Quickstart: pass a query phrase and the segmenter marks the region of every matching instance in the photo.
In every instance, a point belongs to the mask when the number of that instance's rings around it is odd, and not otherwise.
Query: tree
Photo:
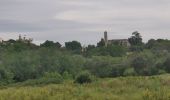
[[[169,74],[170,72],[170,57],[168,57],[164,63],[163,66],[164,64],[165,69]]]
[[[87,50],[87,51],[91,50],[95,48],[95,45],[88,45]]]
[[[144,72],[147,70],[145,70],[147,67],[147,61],[142,57],[136,57],[132,62],[131,66],[132,66],[139,75],[142,75],[147,72]]]
[[[16,43],[16,41],[12,39],[10,39],[6,42],[11,43],[13,43],[11,44]]]
[[[162,39],[156,39],[158,40],[151,39],[151,41],[150,39],[146,45],[146,48],[150,49],[155,52],[160,53],[161,50],[161,52],[170,51],[170,40]]]
[[[22,50],[26,50],[31,48],[29,45],[23,42],[17,41],[17,42],[10,46],[8,46],[9,51],[11,49],[14,51],[21,52]]]
[[[71,42],[65,42],[65,45],[66,49],[71,50],[81,50],[82,48],[81,43],[77,41],[73,41]]]
[[[105,42],[103,38],[102,37],[101,42],[100,40],[97,44],[97,47],[104,47],[105,46]]]
[[[48,41],[46,41],[42,44],[39,46],[44,47],[48,47],[61,48],[61,44],[58,42],[55,43],[55,42],[47,40]]]
[[[107,48],[107,52],[108,52],[110,56],[114,57],[118,57],[122,56],[126,54],[126,48],[122,47],[124,46],[114,45],[109,45]]]
[[[150,49],[154,47],[157,42],[156,40],[152,39],[150,39],[146,45],[146,48]]]
[[[141,56],[136,56],[138,57],[135,57],[131,64],[131,65],[137,73],[139,75],[154,75],[158,73],[158,69],[154,66],[150,58],[145,57]]]
[[[134,31],[136,32],[133,32],[131,37],[128,39],[131,45],[139,45],[143,44],[142,41],[142,37],[138,31]]]
[[[106,77],[107,77],[111,76],[112,70],[113,65],[114,61],[112,58],[113,57],[108,56],[104,57],[106,56],[100,57],[102,56],[97,56],[95,57],[90,58],[92,59],[87,60],[84,66],[85,66],[85,69],[89,71],[94,75],[98,77],[103,77],[101,78]]]

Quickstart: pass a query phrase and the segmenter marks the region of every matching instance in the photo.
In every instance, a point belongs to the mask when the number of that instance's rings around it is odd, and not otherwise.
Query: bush
[[[75,80],[76,83],[82,84],[87,83],[91,83],[92,81],[92,77],[90,73],[86,71],[81,73],[80,73]]]
[[[0,84],[8,84],[13,82],[13,74],[9,72],[4,70],[5,69],[0,69]]]
[[[73,76],[69,73],[66,71],[62,74],[64,80],[65,79],[73,79]]]
[[[20,84],[24,86],[28,86],[41,85],[54,84],[59,84],[63,82],[63,80],[62,79],[52,78],[39,78],[41,79],[28,80],[24,82],[23,82]]]
[[[5,70],[4,69],[0,69],[0,80],[3,80],[7,79],[7,75]]]
[[[164,64],[165,69],[169,74],[170,72],[170,57],[168,57],[164,63],[163,66]]]
[[[138,56],[140,57],[136,57],[132,62],[132,64],[131,64],[134,69],[137,73],[137,74],[142,75],[149,75],[149,72],[147,64],[147,60],[142,57]]]
[[[166,74],[166,71],[164,70],[159,69],[158,72],[158,74]]]
[[[148,55],[141,55],[136,57],[132,60],[131,65],[134,69],[138,75],[142,75],[147,76],[160,74],[158,73],[160,68],[159,68],[157,64],[154,63],[158,60],[151,56],[149,58]]]
[[[62,77],[59,73],[55,72],[46,72],[43,77],[46,78],[55,78],[62,79]]]
[[[46,72],[43,77],[42,79],[47,81],[48,84],[48,80],[50,84],[50,82],[55,83],[61,83],[63,80],[63,78],[59,73],[55,72]]]
[[[135,70],[133,69],[135,68],[129,68],[125,70],[123,74],[125,76],[135,76],[136,74]]]
[[[112,66],[111,72],[111,76],[114,77],[124,76],[123,75],[124,71],[126,67],[126,65],[122,64],[118,65],[116,65]]]
[[[23,85],[27,85],[25,86],[30,85],[40,85],[53,84],[58,84],[63,82],[63,79],[61,75],[56,72],[50,72],[52,73],[46,72],[43,77],[39,79],[29,80],[26,81],[21,84]]]
[[[103,56],[96,56],[94,57],[93,57],[87,60],[84,66],[86,67],[84,68],[94,75],[98,77],[104,78],[106,77],[117,76],[121,76],[116,74],[119,74],[119,72],[122,72],[122,65],[120,69],[119,63],[122,63],[122,59],[119,57]]]

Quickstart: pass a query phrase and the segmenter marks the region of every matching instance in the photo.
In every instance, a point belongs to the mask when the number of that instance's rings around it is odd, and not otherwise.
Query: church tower
[[[104,39],[106,48],[108,44],[108,40],[107,31],[104,32]]]
[[[22,37],[20,33],[19,36],[19,41],[22,41]]]

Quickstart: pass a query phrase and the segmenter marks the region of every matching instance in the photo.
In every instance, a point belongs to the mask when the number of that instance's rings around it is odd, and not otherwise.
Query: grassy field
[[[170,75],[160,75],[162,76],[142,77],[124,77],[114,78],[104,79],[100,79],[90,84],[86,84],[82,85],[76,84],[71,81],[65,81],[64,83],[60,84],[53,84],[42,86],[25,86],[17,85],[5,87],[1,87],[0,92],[0,100],[170,100]]]

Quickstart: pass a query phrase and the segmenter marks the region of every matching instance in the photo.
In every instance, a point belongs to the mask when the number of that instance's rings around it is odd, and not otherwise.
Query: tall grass
[[[1,88],[0,93],[0,100],[169,100],[170,98],[170,75],[160,75],[162,76],[142,77],[122,77],[116,78],[100,79],[94,82],[93,83],[80,85],[81,84],[76,84],[71,81],[65,81],[64,83],[60,84],[52,84],[41,86],[22,86],[20,85],[10,86],[6,88]]]

